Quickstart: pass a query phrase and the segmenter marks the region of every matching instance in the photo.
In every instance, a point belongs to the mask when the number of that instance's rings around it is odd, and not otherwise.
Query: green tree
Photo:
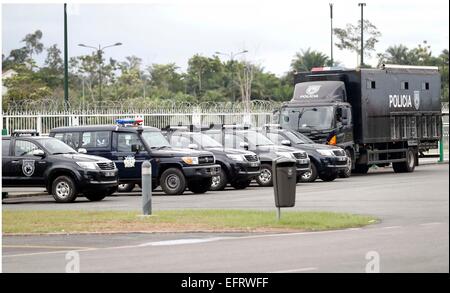
[[[22,41],[23,43],[24,41],[28,52],[31,59],[33,54],[39,54],[44,50],[44,46],[42,42],[41,43],[42,35],[42,31],[38,30],[33,33],[27,34],[25,37]]]
[[[341,28],[335,28],[333,31],[339,41],[335,44],[339,49],[344,50],[349,50],[355,52],[357,56],[358,62],[359,62],[360,51],[361,47],[361,22],[359,19],[357,25],[347,24],[345,29]],[[372,24],[369,20],[364,20],[364,42],[363,47],[365,56],[371,56],[371,52],[375,50],[375,46],[381,36],[381,34],[378,30],[376,26]]]
[[[299,72],[310,71],[314,67],[321,67],[327,65],[330,61],[328,56],[320,52],[312,50],[309,48],[306,51],[301,49],[301,52],[297,52],[294,57],[294,58],[291,62],[291,70]]]
[[[386,53],[378,54],[379,62],[379,66],[382,64],[393,64],[406,65],[411,63],[410,56],[410,50],[405,46],[401,44],[400,45],[396,45],[388,47],[385,52]]]

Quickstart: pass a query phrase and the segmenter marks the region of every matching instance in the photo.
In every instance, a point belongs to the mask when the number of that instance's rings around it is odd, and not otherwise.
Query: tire
[[[347,159],[348,157],[347,165],[345,170],[339,172],[339,177],[342,178],[348,178],[351,176],[352,168],[352,154],[350,150],[346,149],[345,151],[346,153]]]
[[[309,171],[300,176],[300,178],[299,182],[314,182],[317,178],[318,176],[317,172],[317,168],[315,165],[315,163],[311,162],[311,171]]]
[[[226,173],[223,168],[221,168],[219,173],[217,176],[213,176],[212,179],[212,183],[210,189],[210,190],[215,191],[219,191],[224,190],[228,182],[228,179]]]
[[[180,169],[174,168],[169,168],[163,172],[160,179],[160,183],[161,187],[164,192],[165,193],[169,195],[179,195],[183,194],[186,188],[186,180],[184,175]]]
[[[367,173],[369,169],[369,165],[363,164],[357,164],[356,166],[355,164],[355,169],[353,171],[354,173],[359,174],[367,174]]]
[[[188,183],[188,186],[189,190],[195,194],[201,194],[206,192],[209,190],[210,190],[212,182],[212,178],[207,178],[205,179],[192,181]]]
[[[320,174],[319,177],[322,181],[326,182],[330,182],[335,180],[338,176],[338,173],[323,173],[325,174]]]
[[[134,183],[128,183],[124,184],[119,184],[117,190],[117,191],[122,193],[123,192],[130,192],[134,189],[135,185]]]
[[[260,186],[267,187],[273,186],[272,166],[270,164],[264,163],[262,164],[261,165],[261,170],[260,174],[256,177],[256,181]]]
[[[408,149],[406,153],[406,156],[407,162],[393,163],[393,168],[395,173],[401,173],[412,172],[415,170],[416,162],[416,155],[412,149]]]
[[[248,180],[244,181],[236,181],[231,183],[231,186],[236,189],[239,190],[245,189],[250,185],[251,181],[252,180]]]
[[[77,191],[76,186],[74,181],[71,177],[64,175],[56,178],[52,183],[52,194],[56,202],[61,203],[69,203],[75,201],[75,200],[77,196]]]

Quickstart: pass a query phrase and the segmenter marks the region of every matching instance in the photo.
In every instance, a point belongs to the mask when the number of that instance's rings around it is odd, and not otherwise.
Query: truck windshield
[[[161,148],[170,147],[170,145],[166,138],[163,136],[161,132],[155,131],[143,131],[142,136],[146,143],[150,148]]]
[[[290,128],[296,130],[323,130],[332,128],[332,124],[333,120],[334,110],[332,106],[322,106],[318,107],[310,107],[288,108],[283,109],[281,113],[280,119],[280,123],[283,127]]]
[[[217,147],[221,148],[223,146],[220,143],[207,135],[200,133],[191,134],[193,139],[196,143],[204,148],[217,148]]]
[[[77,153],[75,150],[63,142],[55,138],[44,138],[39,140],[39,141],[42,145],[49,153],[53,155],[58,154],[73,154]]]

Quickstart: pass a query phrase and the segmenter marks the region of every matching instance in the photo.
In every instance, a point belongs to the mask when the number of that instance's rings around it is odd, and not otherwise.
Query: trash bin
[[[296,187],[297,181],[296,164],[296,160],[288,158],[281,157],[274,160],[272,165],[273,175],[273,181],[275,200],[275,204],[277,208],[286,207],[291,207],[295,206]]]
[[[8,130],[6,129],[2,129],[2,136],[4,136],[8,135]]]

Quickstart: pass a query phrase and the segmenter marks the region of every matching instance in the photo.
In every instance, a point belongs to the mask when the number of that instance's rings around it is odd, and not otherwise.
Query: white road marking
[[[136,246],[137,247],[158,246],[180,245],[187,244],[193,244],[209,242],[221,240],[225,239],[227,237],[215,237],[213,238],[193,239],[180,239],[161,241],[144,243]]]
[[[39,255],[45,255],[61,253],[65,253],[73,251],[76,252],[80,252],[97,250],[96,248],[92,248],[93,249],[70,250],[62,250],[47,252],[29,253],[23,254],[19,254],[7,255],[3,254],[2,258],[20,257],[32,256]]]
[[[426,223],[420,224],[420,226],[424,226],[435,225],[439,225],[443,223],[439,222],[431,222],[430,223]]]
[[[319,269],[315,267],[308,267],[306,268],[292,269],[288,270],[284,270],[269,272],[270,273],[294,273],[299,272],[314,271]]]
[[[401,228],[401,226],[389,226],[385,227],[380,228],[382,229],[394,229]]]

